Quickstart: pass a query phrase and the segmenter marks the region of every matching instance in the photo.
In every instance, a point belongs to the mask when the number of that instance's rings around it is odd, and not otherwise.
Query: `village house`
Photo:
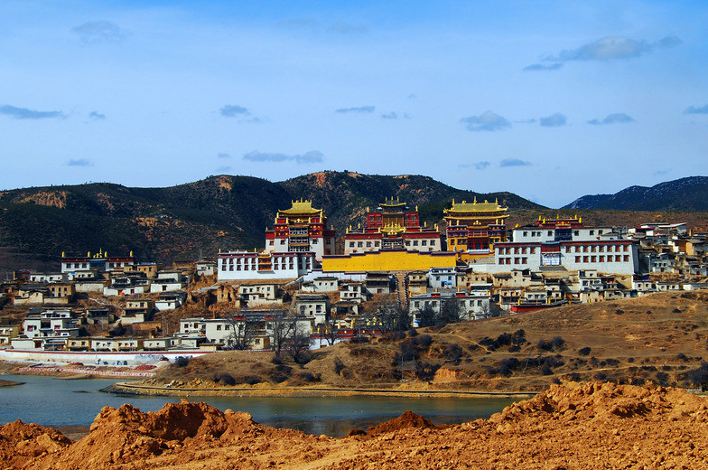
[[[180,271],[160,271],[150,285],[150,293],[174,292],[183,289],[187,281]]]
[[[306,281],[302,283],[300,291],[310,293],[323,293],[338,292],[338,278],[331,276],[319,276],[310,281]]]
[[[106,327],[112,323],[115,318],[110,307],[90,307],[86,308],[84,316],[87,324],[92,325],[97,325],[101,326]]]
[[[78,337],[80,329],[79,330],[78,321],[69,308],[62,309],[45,309],[40,312],[29,313],[22,324],[22,334],[28,338],[33,338],[37,337],[44,338],[55,338]]]
[[[11,343],[11,339],[16,337],[19,335],[20,325],[0,325],[0,345],[8,345]]]
[[[412,296],[410,300],[409,313],[412,319],[412,325],[416,327],[420,326],[420,312],[426,309],[430,309],[434,314],[440,314],[445,303],[456,303],[459,309],[460,319],[466,320],[481,319],[498,314],[498,308],[493,304],[489,287],[480,288],[473,293],[461,292],[436,292]]]
[[[444,288],[455,288],[457,284],[456,278],[457,272],[455,267],[451,267],[447,268],[431,268],[428,272],[428,285],[434,290],[438,290]]]
[[[406,283],[409,297],[414,295],[427,293],[428,289],[428,272],[422,271],[411,271],[406,276]]]
[[[154,262],[139,262],[133,266],[133,271],[143,273],[148,280],[153,280],[157,278],[158,274],[158,265]]]
[[[682,285],[680,281],[676,280],[669,281],[665,280],[655,281],[656,290],[659,292],[674,291],[678,291],[682,289]]]
[[[195,272],[197,276],[202,277],[208,277],[213,276],[216,272],[216,262],[204,260],[201,260],[196,262]]]
[[[395,286],[395,279],[389,273],[383,272],[369,272],[366,274],[365,289],[371,294],[390,294]]]
[[[316,326],[324,324],[329,313],[330,309],[330,302],[329,297],[325,294],[319,294],[297,293],[293,303],[293,309],[296,314],[300,316],[314,317]]]
[[[109,297],[121,296],[140,295],[148,292],[149,288],[149,283],[144,274],[140,273],[131,276],[127,275],[114,275],[110,277],[110,285],[103,288],[103,292],[104,296]]]
[[[172,292],[163,292],[155,302],[155,309],[159,311],[165,311],[174,310],[180,307],[185,303],[186,297],[186,293],[182,291],[176,291]]]
[[[87,351],[91,350],[91,339],[87,337],[82,337],[80,338],[67,338],[65,345],[66,349],[70,351]]]
[[[348,282],[342,282],[339,288],[339,292],[340,300],[349,302],[360,303],[368,300],[369,294],[363,283],[350,281]]]
[[[132,298],[130,299],[126,299],[124,308],[120,320],[121,325],[125,326],[138,323],[142,323],[151,319],[156,304],[151,299],[143,298]]]
[[[106,284],[106,280],[93,277],[94,278],[74,278],[74,288],[76,293],[102,293]]]
[[[60,282],[65,281],[66,278],[64,274],[60,273],[30,273],[28,280],[31,283],[41,283]]]
[[[147,351],[165,351],[169,350],[173,348],[177,345],[177,339],[173,337],[162,337],[158,338],[152,338],[144,339],[143,344],[143,349]]]
[[[253,308],[253,307],[278,304],[282,304],[283,300],[281,292],[281,285],[273,283],[245,282],[238,286],[238,292],[241,306]]]
[[[14,305],[40,305],[45,303],[45,299],[50,297],[48,288],[44,285],[30,284],[22,284],[15,289],[12,294],[12,300]]]

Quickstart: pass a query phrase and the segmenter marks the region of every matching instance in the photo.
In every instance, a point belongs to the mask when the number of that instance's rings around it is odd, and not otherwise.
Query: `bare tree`
[[[337,320],[332,317],[333,316],[329,316],[325,321],[324,325],[322,325],[321,333],[325,338],[330,346],[335,344],[335,343],[339,337],[339,329],[337,324]]]
[[[460,307],[457,299],[453,298],[443,301],[441,307],[438,317],[436,321],[436,325],[444,325],[448,323],[451,323],[460,321]]]
[[[289,354],[291,355],[294,361],[299,363],[306,362],[304,354],[309,351],[310,345],[310,338],[309,333],[302,325],[302,323],[298,323],[297,319],[292,319],[293,327],[285,345]]]
[[[410,317],[397,301],[389,301],[378,306],[375,313],[379,321],[381,329],[384,333],[388,333],[407,330],[410,326]]]
[[[281,354],[293,332],[296,325],[293,318],[288,317],[283,314],[279,314],[274,316],[270,322],[272,334],[272,339],[273,341],[272,346],[275,353],[276,357],[280,358]]]
[[[256,323],[246,318],[240,320],[235,317],[230,317],[229,319],[231,334],[227,340],[228,347],[237,350],[246,350],[250,349],[256,331],[257,325]]]

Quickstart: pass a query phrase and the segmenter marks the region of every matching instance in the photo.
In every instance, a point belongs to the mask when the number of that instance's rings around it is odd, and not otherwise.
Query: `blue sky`
[[[537,1],[441,2],[390,1],[384,2],[206,2],[118,1],[106,2],[6,0],[0,3],[0,160],[0,188],[103,181],[142,186],[173,185],[220,173],[258,176],[276,180],[325,169],[387,174],[426,174],[454,186],[483,192],[507,190],[550,206],[564,205],[582,194],[612,192],[633,184],[648,185],[685,176],[708,174],[708,3],[702,2]]]

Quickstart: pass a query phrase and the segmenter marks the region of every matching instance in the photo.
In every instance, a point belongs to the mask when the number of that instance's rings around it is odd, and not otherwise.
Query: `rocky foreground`
[[[434,469],[465,468],[563,468],[586,469],[623,468],[708,468],[708,400],[677,389],[648,386],[617,385],[610,383],[567,383],[553,386],[529,400],[515,403],[487,420],[478,420],[454,426],[437,426],[410,412],[365,431],[354,431],[346,438],[307,435],[298,431],[268,427],[254,422],[248,414],[218,410],[202,403],[169,404],[155,413],[144,413],[127,404],[117,409],[105,407],[95,419],[88,434],[74,443],[55,430],[17,421],[0,427],[0,467],[5,468],[117,469],[129,468],[248,469],[292,468],[359,469],[376,468]]]

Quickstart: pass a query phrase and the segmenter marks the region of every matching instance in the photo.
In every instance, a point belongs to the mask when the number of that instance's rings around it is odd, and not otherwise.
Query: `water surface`
[[[201,397],[189,396],[190,401],[203,401],[222,410],[246,411],[252,415],[255,421],[272,426],[298,429],[308,433],[341,436],[356,428],[364,429],[372,425],[398,416],[406,410],[411,410],[428,418],[435,423],[458,423],[477,418],[484,418],[502,409],[515,400],[508,398],[411,398],[387,397],[309,397],[305,398],[259,397]],[[96,379],[64,380],[50,377],[5,375],[0,378],[25,383],[18,386],[0,388],[0,425],[18,419],[23,421],[58,427],[75,426],[88,426],[104,405],[116,407],[129,402],[144,411],[159,410],[166,402],[178,402],[180,397],[158,397],[125,395],[100,392],[101,389],[115,382],[111,379]]]

